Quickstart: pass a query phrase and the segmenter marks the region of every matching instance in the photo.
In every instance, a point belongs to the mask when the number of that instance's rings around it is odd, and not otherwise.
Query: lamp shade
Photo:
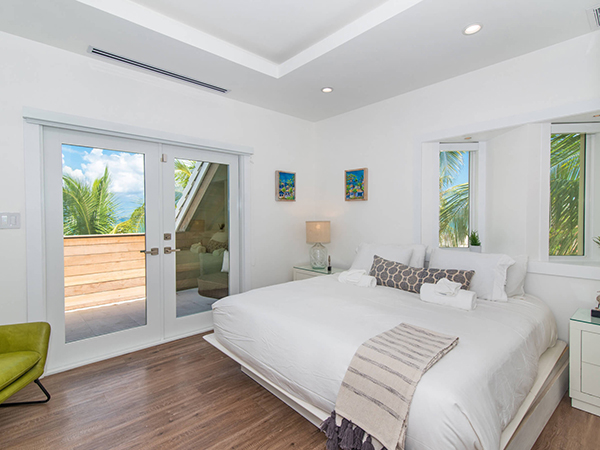
[[[306,221],[306,243],[330,243],[330,221]]]

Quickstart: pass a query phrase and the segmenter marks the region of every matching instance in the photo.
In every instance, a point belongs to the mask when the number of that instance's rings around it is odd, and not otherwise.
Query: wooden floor
[[[277,450],[282,449],[325,450],[325,438],[315,427],[242,373],[236,364],[204,341],[201,336],[195,336],[43,378],[43,382],[53,396],[49,404],[0,408],[0,449],[95,449],[128,449]],[[600,418],[571,408],[565,397],[536,444],[535,449],[587,450],[596,449],[600,440]],[[15,401],[40,397],[36,385],[30,385],[10,400]]]

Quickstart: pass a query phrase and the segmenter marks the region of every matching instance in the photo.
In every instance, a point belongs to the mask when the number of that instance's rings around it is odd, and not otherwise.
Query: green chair
[[[50,400],[50,395],[38,379],[43,374],[47,355],[50,333],[50,324],[43,322],[29,323],[0,326],[0,407],[40,403],[44,403]],[[46,396],[46,400],[14,403],[4,403],[8,398],[32,382],[36,383]]]

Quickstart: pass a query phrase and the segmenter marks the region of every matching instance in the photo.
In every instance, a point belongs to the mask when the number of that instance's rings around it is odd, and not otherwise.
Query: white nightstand
[[[342,272],[344,269],[337,268],[333,267],[331,272],[327,272],[327,269],[314,269],[309,265],[299,265],[293,267],[293,281],[303,280],[306,279],[321,276],[334,274]]]
[[[590,309],[580,309],[570,318],[570,396],[572,400],[572,406],[590,413],[600,416],[600,318],[591,317]]]

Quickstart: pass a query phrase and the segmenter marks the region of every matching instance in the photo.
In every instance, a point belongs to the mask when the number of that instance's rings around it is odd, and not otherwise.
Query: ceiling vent
[[[590,9],[586,10],[588,16],[588,20],[590,24],[590,27],[594,30],[600,29],[600,4],[599,4],[597,5],[596,5]]]
[[[169,77],[199,86],[222,93],[228,93],[229,90],[181,75],[143,63],[124,57],[89,46],[87,52],[108,58],[123,63],[127,64],[150,71]]]

